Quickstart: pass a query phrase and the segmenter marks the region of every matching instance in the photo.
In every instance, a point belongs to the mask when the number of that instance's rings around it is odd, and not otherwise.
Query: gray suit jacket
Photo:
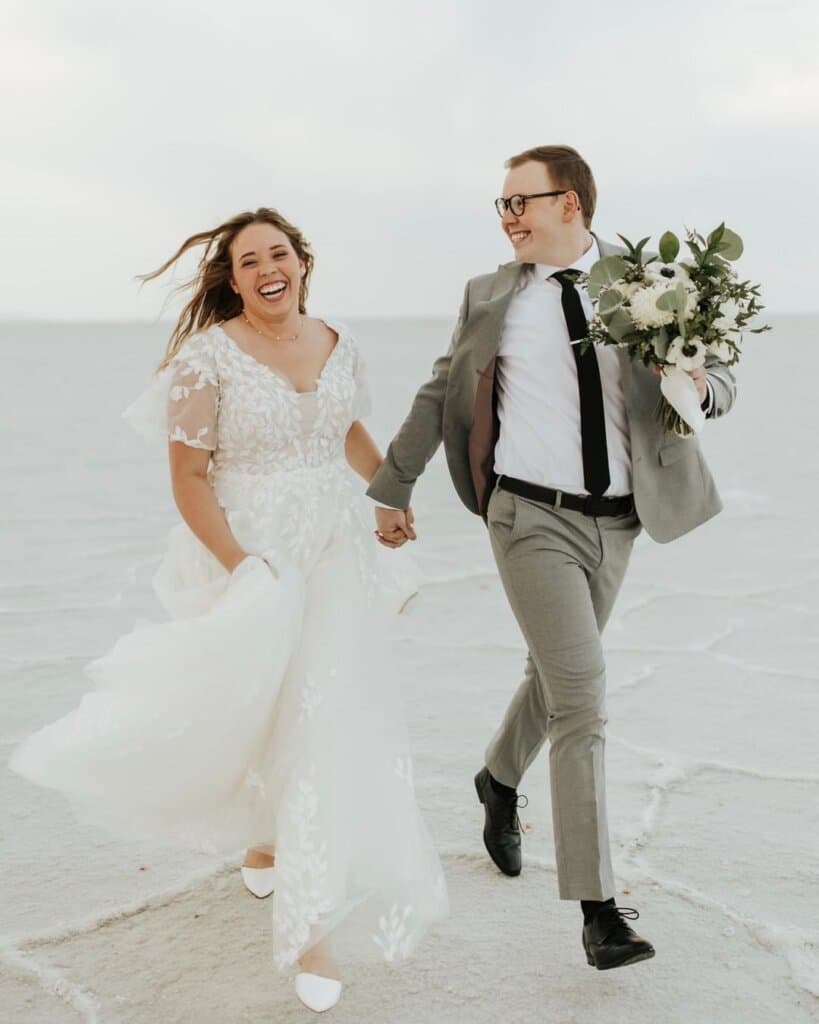
[[[484,517],[494,482],[494,450],[499,432],[495,386],[495,363],[507,310],[525,264],[514,262],[500,266],[496,272],[469,280],[449,350],[434,363],[432,377],[418,390],[409,413],[389,447],[385,459],[366,492],[371,498],[396,507],[407,508],[416,481],[442,440],[452,480],[462,501],[470,511]],[[721,510],[722,503],[696,437],[682,438],[664,432],[655,412],[660,395],[659,377],[620,349],[623,387],[631,442],[634,498],[638,516],[650,536],[658,542],[669,542],[707,521]],[[709,355],[706,365],[714,393],[713,417],[721,417],[731,409],[737,391],[733,374],[725,364]],[[602,257],[622,252],[622,248],[597,239]]]

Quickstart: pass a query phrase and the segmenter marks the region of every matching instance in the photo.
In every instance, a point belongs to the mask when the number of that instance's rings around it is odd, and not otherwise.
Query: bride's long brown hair
[[[299,287],[299,312],[305,315],[309,283],[314,262],[314,258],[308,243],[300,231],[273,208],[261,207],[254,211],[240,213],[216,227],[190,236],[168,260],[155,270],[138,278],[145,283],[159,277],[175,264],[185,252],[197,246],[205,246],[195,274],[175,291],[192,291],[192,295],[184,307],[171,334],[165,354],[158,367],[157,372],[166,366],[188,337],[195,332],[238,315],[242,309],[242,300],[230,286],[232,274],[231,244],[242,229],[253,223],[267,223],[282,231],[289,239],[299,259],[306,266]]]

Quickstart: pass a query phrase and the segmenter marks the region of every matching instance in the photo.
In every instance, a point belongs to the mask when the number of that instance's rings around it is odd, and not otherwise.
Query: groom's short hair
[[[514,168],[526,162],[537,161],[545,164],[556,187],[574,190],[579,197],[580,205],[586,227],[590,228],[596,205],[596,186],[590,167],[576,150],[568,146],[552,145],[535,147],[509,158],[504,165],[509,169]]]

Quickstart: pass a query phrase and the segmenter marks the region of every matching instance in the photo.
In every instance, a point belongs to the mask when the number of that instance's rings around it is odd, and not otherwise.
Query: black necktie
[[[603,399],[599,369],[594,345],[589,345],[581,356],[579,344],[571,344],[577,367],[580,407],[582,455],[585,488],[594,496],[602,496],[610,482]],[[574,282],[578,271],[560,271],[551,276],[560,283],[562,289],[561,302],[570,338],[573,342],[586,337],[588,330],[586,317]]]

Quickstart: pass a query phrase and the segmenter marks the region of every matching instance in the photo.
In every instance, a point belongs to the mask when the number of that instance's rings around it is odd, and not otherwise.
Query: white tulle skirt
[[[95,686],[74,711],[30,736],[12,753],[10,768],[33,782],[64,792],[83,817],[126,836],[170,840],[213,852],[232,852],[257,844],[276,846],[276,888],[273,900],[274,955],[280,968],[292,965],[311,945],[330,934],[338,957],[370,955],[396,962],[409,955],[429,925],[447,914],[447,895],[440,863],[415,803],[411,754],[393,669],[388,659],[389,616],[414,587],[390,562],[382,572],[370,530],[342,468],[283,473],[264,478],[228,473],[213,482],[234,533],[247,550],[272,560],[275,573],[259,558],[231,578],[183,524],[176,526],[154,584],[173,620],[138,627],[86,669]]]

